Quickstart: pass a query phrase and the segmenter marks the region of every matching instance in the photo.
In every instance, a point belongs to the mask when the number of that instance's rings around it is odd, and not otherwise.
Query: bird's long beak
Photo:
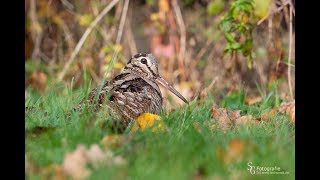
[[[188,102],[177,90],[164,79],[160,76],[158,76],[157,79],[160,83],[164,86],[174,94],[186,103],[188,104]]]

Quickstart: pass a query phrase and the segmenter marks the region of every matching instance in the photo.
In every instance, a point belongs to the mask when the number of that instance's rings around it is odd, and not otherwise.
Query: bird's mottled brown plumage
[[[158,70],[158,64],[155,58],[152,54],[139,53],[133,56],[128,62],[122,72],[110,81],[107,81],[102,88],[97,99],[94,110],[98,110],[102,108],[107,108],[111,115],[118,125],[125,127],[133,120],[143,113],[147,112],[159,115],[162,107],[162,96],[158,84],[155,82],[158,80],[171,91],[176,95],[186,102],[188,102],[180,94],[159,75]],[[94,104],[94,100],[97,92],[97,87],[90,92],[88,100],[90,105]]]

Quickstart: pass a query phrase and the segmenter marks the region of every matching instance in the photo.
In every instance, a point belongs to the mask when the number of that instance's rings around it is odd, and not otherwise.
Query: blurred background
[[[73,84],[73,88],[78,88],[82,86],[86,78],[91,80],[91,87],[97,86],[101,81],[106,70],[112,65],[111,71],[107,75],[108,80],[120,72],[130,57],[139,52],[149,52],[154,54],[160,65],[160,73],[170,82],[188,99],[196,99],[211,94],[218,100],[230,93],[241,91],[245,93],[245,101],[249,104],[260,99],[272,90],[276,89],[281,99],[285,101],[294,100],[295,46],[294,1],[278,0],[147,0],[81,0],[25,0],[25,78],[26,92],[31,89],[42,95],[57,83]],[[169,106],[180,102],[167,91],[163,91]],[[111,61],[116,51],[115,62]]]

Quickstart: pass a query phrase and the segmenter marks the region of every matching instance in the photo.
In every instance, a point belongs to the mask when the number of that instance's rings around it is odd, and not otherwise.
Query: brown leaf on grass
[[[247,96],[245,99],[245,103],[249,105],[256,103],[261,101],[263,99],[259,96],[255,97]]]
[[[260,122],[258,121],[255,119],[254,119],[252,115],[244,115],[246,116],[242,116],[238,118],[235,120],[235,124],[247,124],[245,123],[249,122],[253,124],[257,124]]]
[[[92,144],[94,145],[91,145],[89,149],[88,149],[86,153],[87,159],[87,161],[94,165],[96,167],[102,162],[107,158],[112,158],[113,155],[111,151],[103,152],[97,144]]]
[[[244,152],[245,146],[246,144],[244,140],[238,139],[234,139],[230,141],[228,146],[226,156],[224,157],[224,161],[225,163],[229,163],[236,160],[241,159],[242,155]]]
[[[295,101],[287,103],[285,103],[285,102],[280,105],[278,109],[280,113],[281,112],[287,114],[289,116],[289,120],[293,123],[295,123]]]
[[[262,120],[263,121],[267,121],[271,119],[273,117],[274,117],[277,112],[277,108],[272,108],[271,110],[267,111],[264,112],[264,114],[263,112],[261,116],[256,119],[260,121]]]
[[[246,124],[244,123],[250,122],[255,124],[259,123],[252,117],[252,115],[241,116],[240,114],[240,110],[233,110],[225,108],[220,108],[216,105],[214,105],[212,109],[212,114],[214,119],[217,120],[221,128],[225,130],[227,128],[228,128],[233,125]]]
[[[47,76],[44,72],[40,71],[34,71],[28,79],[28,84],[29,84],[34,88],[42,92],[44,92],[46,87],[47,80]]]
[[[55,164],[51,164],[51,165],[43,167],[39,167],[38,171],[32,172],[38,174],[42,177],[42,179],[65,180],[69,179],[68,178],[66,174],[65,174],[61,165]]]
[[[248,145],[247,141],[240,139],[236,138],[231,140],[230,141],[226,149],[218,148],[216,152],[217,155],[219,159],[220,159],[226,164],[228,164],[234,162],[243,158],[245,151],[246,146]]]
[[[89,176],[91,172],[90,171],[87,167],[87,164],[90,164],[95,168],[102,164],[102,163],[106,163],[108,165],[121,165],[125,163],[125,161],[122,157],[118,156],[115,157],[112,152],[108,149],[104,150],[104,151],[96,144],[91,145],[89,149],[88,149],[82,144],[81,144],[77,146],[77,148],[72,152],[70,152],[65,155],[63,164],[62,166],[65,173],[70,176],[74,179],[84,179]]]
[[[56,180],[67,180],[66,174],[65,174],[62,166],[61,165],[57,165],[55,168],[55,175],[53,179]]]
[[[225,129],[231,126],[232,124],[232,120],[235,120],[238,112],[232,112],[232,111],[225,108],[220,108],[216,105],[214,105],[212,109],[212,114],[214,119],[216,119],[221,127],[221,128]]]
[[[111,134],[113,135],[108,135],[103,138],[100,142],[107,147],[117,147],[121,146],[121,145],[125,139],[123,135],[117,134]]]
[[[75,151],[68,153],[65,155],[63,165],[64,172],[72,177],[72,178],[77,179],[83,179],[89,176],[90,175],[90,171],[86,168],[87,159],[86,154],[86,147],[83,145],[78,145],[78,146]]]
[[[292,102],[288,102],[290,103],[283,102],[279,107],[275,107],[270,110],[265,112],[259,117],[256,119],[259,120],[267,121],[269,120],[273,117],[279,112],[287,114],[289,117],[290,122],[295,123],[295,103],[294,101]]]

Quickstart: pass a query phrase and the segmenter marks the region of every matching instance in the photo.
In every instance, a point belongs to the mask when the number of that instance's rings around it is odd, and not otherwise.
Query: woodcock
[[[102,108],[108,108],[110,115],[117,125],[124,128],[128,126],[131,121],[135,119],[140,115],[147,112],[155,114],[160,114],[163,101],[162,95],[157,82],[159,82],[174,94],[186,103],[188,102],[175,88],[159,75],[158,68],[158,64],[155,58],[152,54],[140,53],[133,56],[128,62],[120,74],[115,77],[111,80],[106,82],[97,96],[98,87],[94,89],[90,92],[88,101],[91,106],[95,102],[97,103],[96,110]]]

